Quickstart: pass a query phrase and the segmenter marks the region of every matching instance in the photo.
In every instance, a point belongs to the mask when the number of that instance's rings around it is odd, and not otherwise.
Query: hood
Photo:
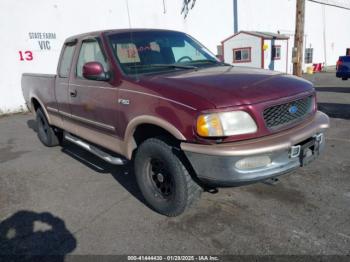
[[[311,83],[298,77],[267,70],[238,67],[219,66],[202,69],[195,71],[181,71],[174,73],[151,76],[147,76],[145,80],[151,84],[159,86],[159,92],[166,96],[170,88],[182,92],[182,94],[191,93],[191,97],[200,97],[214,105],[217,108],[254,104],[287,97],[308,91],[312,91],[313,87]],[[176,92],[170,92],[173,96]]]

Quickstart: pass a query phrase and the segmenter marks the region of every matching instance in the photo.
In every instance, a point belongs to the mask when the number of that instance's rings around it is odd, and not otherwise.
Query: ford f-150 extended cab
[[[82,147],[99,157],[113,164],[120,165],[133,160],[137,183],[147,203],[155,210],[167,216],[180,215],[204,191],[229,186],[236,186],[266,180],[289,172],[310,162],[318,156],[325,144],[324,131],[329,127],[329,119],[324,113],[317,111],[316,94],[311,83],[300,78],[266,70],[235,67],[217,60],[213,54],[196,40],[184,33],[166,30],[131,29],[100,31],[71,37],[66,40],[62,49],[56,75],[22,74],[22,88],[25,100],[30,110],[35,113],[38,126],[38,137],[45,146],[57,146],[63,138]]]

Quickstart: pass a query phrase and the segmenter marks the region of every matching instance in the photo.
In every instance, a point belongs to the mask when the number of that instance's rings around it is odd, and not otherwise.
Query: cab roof
[[[146,31],[155,32],[174,32],[181,33],[183,32],[173,30],[159,29],[136,28],[135,28],[131,29],[116,29],[102,30],[89,32],[71,36],[66,39],[65,43],[67,43],[75,41],[86,38],[99,36],[105,34],[111,34],[126,33],[131,32],[129,33],[136,32],[148,32]]]

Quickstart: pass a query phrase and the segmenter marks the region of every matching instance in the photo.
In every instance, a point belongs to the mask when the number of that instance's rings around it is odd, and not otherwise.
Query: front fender
[[[165,120],[162,119],[154,116],[147,115],[144,115],[136,117],[130,121],[126,129],[124,139],[126,147],[125,152],[126,150],[126,156],[130,159],[131,159],[132,153],[137,146],[136,142],[133,136],[135,131],[137,127],[143,124],[151,124],[159,127],[165,130],[171,134],[177,139],[180,141],[186,141],[186,139],[184,135],[173,125]]]

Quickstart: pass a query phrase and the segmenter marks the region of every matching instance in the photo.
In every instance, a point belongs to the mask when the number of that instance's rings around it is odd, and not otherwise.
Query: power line
[[[339,4],[332,2],[327,1],[313,0],[308,0],[309,2],[313,2],[319,4],[335,7],[347,10],[350,10],[350,2],[349,5],[348,3],[349,7],[343,6]]]

